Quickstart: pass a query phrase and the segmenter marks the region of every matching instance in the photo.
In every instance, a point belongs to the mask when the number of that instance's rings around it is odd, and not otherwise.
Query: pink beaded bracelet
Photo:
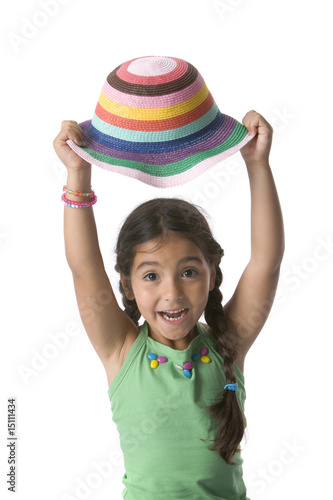
[[[64,201],[65,205],[69,207],[76,208],[85,208],[94,205],[97,201],[97,197],[94,193],[92,200],[89,202],[78,202],[66,199],[65,193],[63,193],[61,197],[62,201]]]
[[[63,191],[67,193],[71,194],[75,196],[82,196],[89,197],[93,198],[95,194],[93,190],[89,192],[85,193],[78,190],[73,190],[67,189],[67,187],[65,184],[63,187]]]

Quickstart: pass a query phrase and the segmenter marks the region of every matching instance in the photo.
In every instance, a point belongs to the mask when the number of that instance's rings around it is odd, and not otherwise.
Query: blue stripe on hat
[[[91,124],[89,126],[87,131],[89,136],[94,140],[108,147],[122,151],[142,153],[159,153],[159,154],[186,148],[205,141],[215,134],[224,121],[225,115],[219,111],[214,120],[208,125],[199,131],[182,138],[169,141],[155,142],[136,142],[128,141],[111,137],[99,131]]]

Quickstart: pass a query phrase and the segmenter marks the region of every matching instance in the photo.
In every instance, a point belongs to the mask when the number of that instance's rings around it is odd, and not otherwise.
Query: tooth
[[[185,309],[180,309],[182,310],[172,311],[163,311],[162,314],[165,319],[169,321],[175,321],[179,319],[182,319],[185,315]],[[174,314],[177,313],[182,313],[177,317],[170,317],[169,318],[168,313]]]

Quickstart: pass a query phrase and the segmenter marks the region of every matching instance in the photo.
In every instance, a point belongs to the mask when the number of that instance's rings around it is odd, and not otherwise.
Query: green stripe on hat
[[[237,122],[232,133],[228,138],[228,139],[218,146],[209,150],[198,153],[180,161],[173,163],[161,165],[151,165],[140,162],[130,160],[126,160],[112,157],[99,153],[89,148],[85,148],[86,153],[90,154],[95,159],[107,164],[126,167],[143,172],[152,176],[161,177],[167,177],[184,172],[192,167],[208,158],[212,157],[225,151],[235,146],[240,143],[247,133],[247,129],[241,124]]]

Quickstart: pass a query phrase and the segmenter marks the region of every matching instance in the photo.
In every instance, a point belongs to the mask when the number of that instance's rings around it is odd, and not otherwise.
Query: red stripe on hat
[[[136,120],[124,118],[117,115],[112,114],[108,112],[98,103],[95,110],[95,114],[104,122],[117,127],[130,130],[141,131],[160,131],[174,129],[188,124],[202,117],[206,113],[207,113],[212,106],[214,102],[213,96],[209,93],[206,99],[198,106],[192,110],[179,116],[162,120]]]

